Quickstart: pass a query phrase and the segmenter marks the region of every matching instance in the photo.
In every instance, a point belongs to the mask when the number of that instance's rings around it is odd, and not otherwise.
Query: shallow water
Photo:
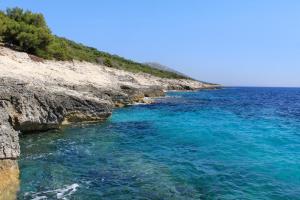
[[[169,93],[167,98],[158,99],[156,103],[151,105],[139,105],[116,110],[111,118],[103,124],[89,125],[82,125],[52,132],[23,136],[21,140],[22,155],[19,163],[21,171],[21,191],[18,199],[205,199],[300,199],[300,89],[286,88],[226,88],[228,89],[196,92],[175,92]]]

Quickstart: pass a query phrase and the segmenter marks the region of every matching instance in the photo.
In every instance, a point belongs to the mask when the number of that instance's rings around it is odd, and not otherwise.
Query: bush
[[[1,17],[1,22],[2,26],[1,31],[2,39],[5,43],[19,47],[22,50],[31,53],[35,54],[41,50],[45,50],[52,40],[52,36],[50,30],[46,25],[44,18],[41,14],[34,14],[29,11],[24,12],[21,8],[16,8],[14,9],[8,9],[6,12],[6,17],[5,15]]]
[[[107,58],[105,58],[103,64],[108,67],[113,67],[112,62]]]
[[[52,43],[48,46],[48,53],[50,58],[54,58],[58,60],[72,60],[72,58],[69,54],[67,49],[67,45],[66,42],[57,38],[55,38]]]
[[[23,9],[19,8],[13,8],[11,9],[7,9],[6,12],[6,16],[11,19],[17,22],[22,22],[28,25],[33,25],[34,27],[38,27],[42,28],[47,29],[49,30],[47,26],[46,22],[43,15],[39,13],[33,13],[30,11],[24,11]]]

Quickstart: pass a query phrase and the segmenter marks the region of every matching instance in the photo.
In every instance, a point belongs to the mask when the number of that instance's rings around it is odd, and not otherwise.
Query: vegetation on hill
[[[25,11],[20,8],[14,8],[12,9],[8,9],[4,12],[0,11],[0,41],[6,45],[17,50],[26,52],[45,59],[65,60],[77,60],[91,62],[100,64],[137,73],[138,72],[142,72],[165,78],[187,78],[187,77],[171,72],[153,68],[144,64],[138,63],[121,57],[97,50],[97,49],[83,45],[67,39],[52,34],[47,24],[43,15],[39,13],[33,13],[29,11]]]
[[[156,62],[148,62],[144,63],[144,64],[153,68],[165,71],[172,72],[185,77],[189,77],[188,76],[184,74],[169,67]]]

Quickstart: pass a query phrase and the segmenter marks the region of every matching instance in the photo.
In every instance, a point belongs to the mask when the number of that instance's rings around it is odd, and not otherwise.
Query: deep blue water
[[[85,125],[79,125],[52,132],[23,136],[21,140],[22,155],[20,160],[21,178],[21,191],[19,195],[19,199],[139,199],[279,199],[300,199],[300,89],[292,88],[225,88],[227,89],[195,92],[178,92],[168,93],[168,97],[157,100],[155,104],[134,106],[116,110],[111,118],[103,124]]]

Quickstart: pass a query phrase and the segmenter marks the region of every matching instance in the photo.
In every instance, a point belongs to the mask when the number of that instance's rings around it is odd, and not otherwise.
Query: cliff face
[[[13,129],[10,122],[10,118],[7,112],[2,106],[3,101],[0,99],[0,199],[16,199],[16,194],[18,190],[19,184],[19,172],[17,162],[16,160],[20,153],[19,141],[18,136],[18,132]]]
[[[7,180],[0,182],[0,193],[5,194],[1,191],[14,191],[18,177],[18,168],[15,160],[19,157],[20,153],[18,138],[18,133],[23,132],[42,131],[59,128],[62,124],[74,122],[89,121],[100,121],[104,120],[110,116],[114,107],[119,107],[137,102],[145,102],[144,97],[152,97],[163,96],[165,90],[188,90],[219,87],[216,85],[211,85],[196,81],[183,79],[164,79],[141,73],[136,74],[89,63],[76,61],[72,62],[63,62],[47,61],[37,62],[32,60],[28,54],[13,51],[4,47],[0,47],[0,180]],[[9,199],[8,194],[5,199]],[[11,186],[14,188],[6,189]]]

